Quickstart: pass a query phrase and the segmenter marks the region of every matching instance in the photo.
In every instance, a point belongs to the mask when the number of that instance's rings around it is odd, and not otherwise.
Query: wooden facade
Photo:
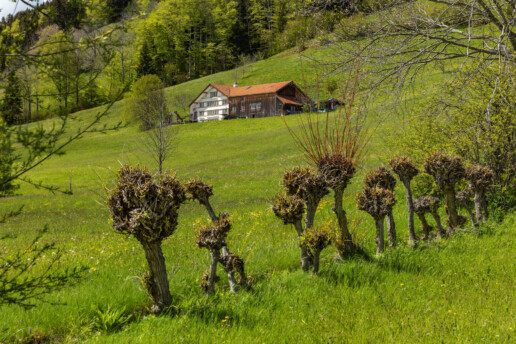
[[[223,85],[209,84],[205,89],[190,105],[190,118],[194,121],[204,121],[225,119],[246,118],[254,118],[267,117],[297,113],[302,111],[303,105],[309,103],[310,107],[314,103],[307,97],[295,83],[291,81],[277,83],[238,87],[236,84],[232,87]]]

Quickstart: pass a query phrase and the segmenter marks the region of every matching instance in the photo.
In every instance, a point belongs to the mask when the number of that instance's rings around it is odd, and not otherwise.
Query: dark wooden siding
[[[292,97],[304,104],[306,100],[304,95],[299,88],[292,84],[285,87],[276,93],[261,94],[233,97],[229,97],[229,114],[230,118],[254,118],[274,116],[286,114],[281,102],[277,99],[277,95]],[[250,104],[257,104],[261,104],[261,109],[252,109]]]
[[[254,118],[274,116],[279,115],[277,112],[277,107],[276,94],[259,94],[261,95],[256,95],[237,97],[230,97],[229,102],[230,116],[238,118]],[[256,105],[259,104],[260,108],[252,109],[252,104]]]

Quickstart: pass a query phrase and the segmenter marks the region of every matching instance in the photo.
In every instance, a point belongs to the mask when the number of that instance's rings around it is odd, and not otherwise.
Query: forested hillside
[[[153,1],[145,0],[130,2],[126,0],[78,0],[72,1],[54,0],[12,16],[8,15],[0,24],[0,64],[3,116],[8,123],[20,123],[72,112],[108,102],[116,98],[120,92],[127,91],[135,80],[146,74],[157,74],[166,86],[173,85],[259,60],[295,46],[302,50],[306,43],[319,33],[315,22],[322,23],[325,29],[331,31],[333,25],[349,12],[331,7],[316,11],[318,4],[310,0],[171,0]]]

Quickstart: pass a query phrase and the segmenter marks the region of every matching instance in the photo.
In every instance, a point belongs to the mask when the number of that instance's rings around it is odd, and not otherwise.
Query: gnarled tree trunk
[[[216,215],[208,199],[206,199],[201,202],[205,207],[209,215],[213,222],[217,222],[219,219]],[[228,271],[227,273],[228,281],[230,285],[230,289],[233,293],[237,291],[237,285],[236,280],[234,276],[234,272],[232,271]],[[223,240],[222,254],[225,256],[230,255],[230,252],[228,248],[225,240]]]
[[[147,261],[151,272],[152,286],[150,289],[151,295],[154,302],[153,311],[158,312],[169,306],[172,302],[167,275],[165,261],[161,247],[161,241],[150,241],[152,242],[142,241],[141,243],[144,249]]]
[[[237,292],[238,290],[238,288],[236,280],[234,276],[234,272],[232,271],[227,271],[228,282],[229,282],[231,292]],[[230,254],[229,250],[226,245],[225,240],[223,243],[224,246],[222,248],[222,255],[225,256],[229,256]]]
[[[306,228],[312,228],[313,226],[314,221],[316,212],[319,202],[307,202],[306,207],[306,213],[305,224]]]
[[[218,279],[217,276],[216,271],[217,273],[217,268],[220,258],[220,251],[216,250],[212,250],[210,253],[211,257],[210,270],[209,269],[208,283],[207,294],[209,295],[214,293],[215,291],[215,284]]]
[[[301,242],[301,238],[304,232],[301,222],[302,221],[298,221],[294,224],[300,240],[301,256],[301,262],[302,270],[306,272],[307,271],[309,270],[311,263],[312,265],[312,260],[310,255],[310,251],[308,247],[304,244]]]
[[[385,217],[382,217],[378,219],[375,219],[376,229],[376,236],[375,240],[376,244],[376,251],[377,255],[383,252],[384,250],[384,221]]]
[[[340,188],[334,190],[334,206],[332,210],[336,215],[338,222],[339,228],[341,232],[341,240],[342,246],[339,253],[343,258],[347,255],[352,254],[356,251],[356,247],[354,243],[350,232],[349,232],[347,219],[346,214],[343,208],[343,195],[344,189]]]
[[[444,188],[444,192],[445,200],[446,207],[449,218],[448,222],[450,229],[451,233],[455,227],[459,226],[461,222],[458,215],[456,203],[455,193],[455,189],[454,185],[452,186],[448,186]]]
[[[433,209],[431,213],[436,223],[436,229],[437,227],[439,237],[443,238],[446,236],[446,232],[442,226],[441,220],[437,210]]]
[[[488,215],[487,206],[485,199],[485,195],[483,191],[477,190],[475,190],[474,198],[474,202],[476,219],[477,223],[481,223],[487,220]]]
[[[391,210],[387,216],[387,227],[389,246],[391,247],[395,247],[397,243],[397,238],[395,224],[393,215],[392,210]]]
[[[410,183],[410,180],[404,179],[406,180],[402,180],[405,190],[406,199],[408,216],[409,241],[409,245],[411,246],[415,246],[416,244],[417,238],[415,233],[414,222],[414,207],[413,200]]]
[[[464,207],[468,213],[472,226],[477,226],[477,221],[476,223],[475,217],[472,211],[472,210],[469,205],[464,205]]]
[[[319,271],[320,262],[320,258],[321,250],[319,250],[315,249],[313,252],[313,259],[312,274],[317,275]]]
[[[422,224],[422,230],[424,234],[424,238],[425,240],[429,240],[430,236],[430,233],[432,229],[432,226],[429,225],[426,219],[425,214],[421,213],[419,213],[417,214]]]

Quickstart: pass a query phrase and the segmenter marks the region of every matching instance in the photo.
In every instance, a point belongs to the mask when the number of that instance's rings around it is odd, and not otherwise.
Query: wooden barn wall
[[[252,118],[267,117],[271,116],[284,115],[285,111],[281,102],[276,99],[276,94],[273,93],[269,94],[263,94],[233,97],[229,97],[229,115],[233,118],[245,118],[247,117]],[[293,85],[289,85],[278,92],[277,94],[282,96],[293,97],[302,103],[305,103],[305,97],[299,88]],[[261,110],[252,110],[250,105],[254,103],[261,103]],[[232,111],[233,107],[236,107],[236,111]]]
[[[251,118],[268,117],[277,115],[276,104],[276,94],[261,94],[259,95],[254,95],[242,97],[234,97],[230,98],[229,102],[230,108],[230,115],[235,117],[244,118],[248,117]],[[252,110],[250,105],[254,103],[261,103],[261,110]],[[232,109],[236,105],[236,112],[233,112]]]

